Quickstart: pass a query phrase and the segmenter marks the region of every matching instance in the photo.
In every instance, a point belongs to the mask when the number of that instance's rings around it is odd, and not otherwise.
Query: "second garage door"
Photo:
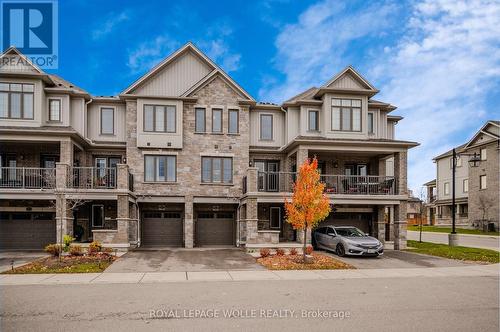
[[[180,212],[144,212],[141,228],[141,246],[152,247],[182,247],[183,243],[183,224]]]
[[[27,249],[42,250],[48,244],[56,242],[56,228],[55,215],[52,213],[8,213],[2,212],[0,215],[0,249]]]
[[[234,245],[234,212],[199,212],[196,223],[196,245],[200,246]]]
[[[334,226],[352,226],[356,227],[362,231],[366,233],[370,232],[370,228],[371,214],[369,213],[332,213],[322,222],[321,222],[319,226],[333,225]]]

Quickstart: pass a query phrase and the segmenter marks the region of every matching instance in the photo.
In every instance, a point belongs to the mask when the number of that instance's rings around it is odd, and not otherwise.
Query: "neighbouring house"
[[[30,63],[14,48],[7,49],[2,56],[17,59],[2,62],[0,70],[0,249],[37,249],[50,242],[60,242],[63,234],[74,235],[80,243],[95,240],[116,248],[145,247],[244,246],[249,249],[298,245],[305,234],[293,230],[285,220],[284,197],[290,197],[298,166],[307,158],[317,157],[326,192],[335,208],[323,224],[354,225],[380,239],[393,241],[396,249],[406,247],[407,191],[407,150],[419,144],[395,139],[395,126],[403,118],[392,114],[396,106],[371,98],[380,92],[350,65],[320,87],[312,87],[280,105],[258,102],[191,42],[166,58],[116,96],[94,96],[60,77],[46,73]]]
[[[457,147],[455,194],[456,200],[456,222],[457,226],[486,229],[498,229],[499,221],[499,185],[500,121],[491,120],[486,122],[478,132],[466,143]],[[429,208],[428,221],[437,225],[451,225],[452,215],[452,149],[434,158],[437,172],[436,179],[426,183],[427,189],[427,204]],[[470,161],[475,155],[478,160],[474,162]]]
[[[407,214],[407,221],[408,225],[414,225],[427,224],[426,211],[423,201],[419,198],[414,196],[412,191],[408,189],[408,193]]]

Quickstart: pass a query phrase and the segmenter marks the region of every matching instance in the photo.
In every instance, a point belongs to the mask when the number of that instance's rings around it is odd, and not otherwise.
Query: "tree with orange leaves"
[[[304,261],[306,257],[306,238],[307,230],[310,230],[327,217],[330,212],[330,206],[328,197],[324,193],[324,184],[320,182],[320,175],[317,168],[318,162],[315,157],[312,161],[308,159],[300,166],[298,176],[293,187],[293,194],[291,202],[285,198],[285,206],[287,222],[291,224],[294,230],[304,230],[304,241],[303,245]]]

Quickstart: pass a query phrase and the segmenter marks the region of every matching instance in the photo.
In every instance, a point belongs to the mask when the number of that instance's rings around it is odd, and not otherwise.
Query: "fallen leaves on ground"
[[[61,258],[55,257],[46,257],[2,273],[6,274],[28,274],[51,273],[96,273],[104,271],[116,258],[116,257],[104,253],[100,253],[95,255],[73,256],[62,256]]]
[[[303,263],[303,255],[282,255],[284,256],[274,255],[263,258],[262,257],[257,259],[258,263],[271,270],[306,270],[329,269],[354,269],[354,267],[346,263],[325,255],[313,252],[312,254],[313,258],[313,263]]]

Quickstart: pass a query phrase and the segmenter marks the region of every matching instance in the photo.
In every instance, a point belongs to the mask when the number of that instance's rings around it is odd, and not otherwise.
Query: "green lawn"
[[[456,228],[456,232],[459,234],[464,234],[485,235],[494,235],[499,236],[500,232],[484,232],[480,230],[472,229]],[[427,232],[449,233],[451,232],[451,227],[426,226],[422,226],[422,231]],[[408,225],[408,230],[414,231],[418,231],[420,230],[420,226],[416,225]]]
[[[102,256],[84,256],[76,257],[72,256],[68,257],[64,257],[60,260],[55,257],[51,257],[43,258],[19,267],[4,272],[1,274],[18,274],[63,273],[97,273],[102,272],[114,261],[114,257],[100,255]]]
[[[459,246],[455,247],[451,247],[445,244],[438,244],[408,240],[407,243],[408,247],[412,247],[411,249],[407,249],[407,251],[441,257],[467,261],[478,261],[492,263],[500,263],[500,253],[496,251],[486,249],[463,247]]]

